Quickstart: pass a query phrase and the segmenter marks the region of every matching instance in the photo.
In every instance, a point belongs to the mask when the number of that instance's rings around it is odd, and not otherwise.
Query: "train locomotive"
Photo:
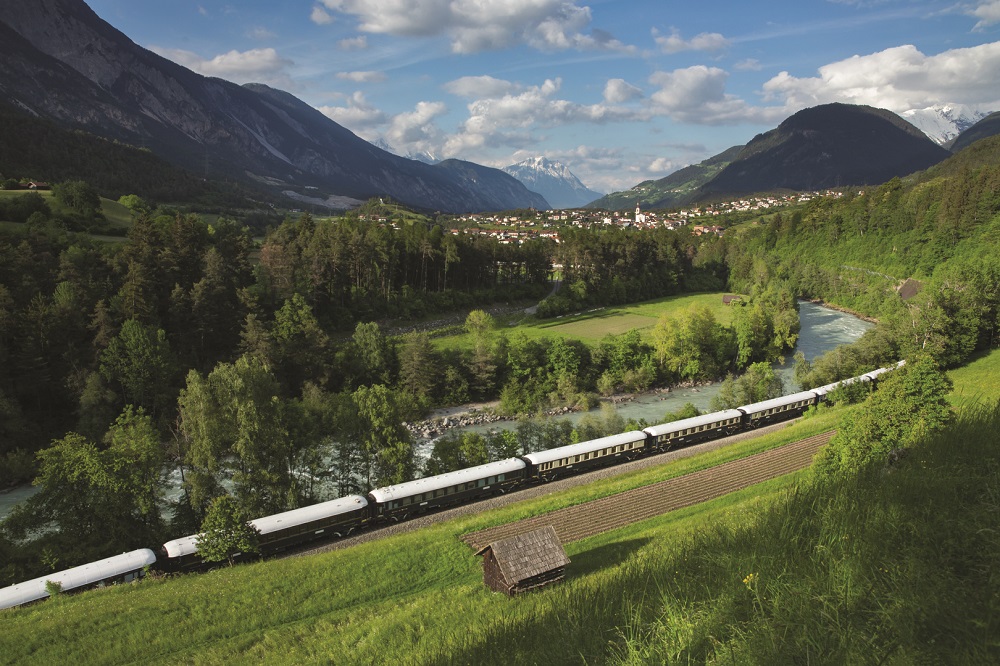
[[[526,485],[548,482],[566,476],[748,431],[799,416],[808,409],[823,402],[836,388],[861,383],[873,387],[880,376],[906,363],[902,362],[818,388],[752,404],[538,452],[371,490],[366,496],[351,495],[250,521],[259,533],[259,556],[267,556],[307,542],[332,537],[344,537],[358,530],[516,490]],[[53,574],[0,590],[0,609],[47,598],[46,581],[60,582],[63,590],[78,589],[135,579],[151,566],[170,572],[192,571],[208,567],[197,551],[198,534],[168,541],[158,549],[158,556],[146,548]],[[249,559],[249,554],[235,553],[234,559]]]

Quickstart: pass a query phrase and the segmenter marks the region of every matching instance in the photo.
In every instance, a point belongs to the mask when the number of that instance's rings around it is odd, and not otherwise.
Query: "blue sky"
[[[565,163],[586,185],[601,191],[623,190],[746,142],[802,108],[835,101],[868,104],[900,112],[948,103],[1000,108],[1000,0],[938,1],[904,0],[812,0],[756,2],[617,0],[244,0],[239,2],[119,0],[88,0],[98,14],[137,43],[198,72],[240,83],[261,82],[289,91],[365,139],[383,138],[399,152],[428,152],[439,158],[455,157],[499,167],[539,155]]]

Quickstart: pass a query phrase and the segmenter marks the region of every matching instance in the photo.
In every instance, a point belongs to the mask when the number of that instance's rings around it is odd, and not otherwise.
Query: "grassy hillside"
[[[947,432],[918,446],[891,469],[880,465],[854,477],[818,482],[804,472],[566,546],[572,561],[565,584],[513,600],[489,592],[482,585],[478,559],[458,539],[462,534],[625,490],[830,428],[841,412],[826,410],[770,437],[683,461],[345,550],[67,596],[2,614],[1,654],[19,664],[97,661],[228,663],[234,661],[368,663],[664,663],[672,661],[739,663],[915,663],[987,663],[1000,658],[1000,616],[997,612],[1000,535],[995,529],[1000,491],[1000,458],[995,439],[1000,410],[966,411]],[[987,383],[1000,358],[1000,351],[952,374],[957,398]]]

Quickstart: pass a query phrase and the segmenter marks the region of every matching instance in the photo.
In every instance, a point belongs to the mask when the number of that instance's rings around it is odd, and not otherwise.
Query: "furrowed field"
[[[946,432],[914,448],[898,464],[865,469],[859,476],[819,482],[803,471],[709,502],[566,545],[571,562],[566,583],[512,600],[483,588],[479,560],[458,538],[463,534],[658,481],[830,429],[844,412],[827,409],[780,432],[686,460],[341,551],[258,564],[68,596],[1,614],[0,655],[15,663],[146,662],[216,663],[252,660],[273,663],[652,663],[716,661],[722,663],[995,663],[1000,656],[1000,586],[994,573],[1000,565],[1000,536],[995,529],[1000,503],[1000,458],[995,447],[1000,410],[970,405]],[[1000,354],[992,354],[955,375],[955,396],[971,394]]]

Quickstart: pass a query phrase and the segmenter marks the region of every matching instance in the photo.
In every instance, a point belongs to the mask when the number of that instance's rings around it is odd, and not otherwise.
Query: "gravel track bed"
[[[286,553],[287,558],[333,551],[415,530],[452,519],[510,505],[514,503],[535,498],[602,479],[614,477],[626,473],[657,466],[717,449],[782,429],[795,422],[794,420],[723,438],[698,444],[678,450],[596,470],[549,483],[531,487],[507,494],[428,514],[404,522],[387,525],[319,546]],[[795,444],[788,444],[773,451],[783,451]]]

